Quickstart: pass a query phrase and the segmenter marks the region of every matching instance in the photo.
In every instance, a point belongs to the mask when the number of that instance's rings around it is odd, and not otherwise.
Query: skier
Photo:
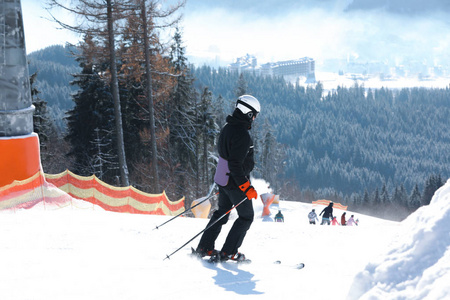
[[[332,222],[331,220],[331,225],[339,225],[341,224],[337,221],[336,217],[333,217]]]
[[[249,179],[254,166],[254,157],[253,142],[249,132],[252,124],[260,111],[260,103],[255,97],[248,95],[241,95],[236,102],[234,112],[226,118],[226,123],[219,134],[218,145],[219,160],[214,179],[219,188],[218,208],[213,214],[208,224],[212,224],[221,217],[225,215],[223,218],[203,233],[195,253],[201,257],[210,256],[210,262],[217,262],[229,260],[242,261],[246,260],[246,256],[238,251],[248,230],[253,222],[254,212],[251,200],[259,197]],[[244,199],[249,199],[236,207],[238,216],[227,236],[221,251],[215,250],[215,242],[224,224],[226,224],[229,216],[228,212]]]
[[[319,215],[320,217],[323,213],[321,225],[327,224],[330,225],[330,219],[334,218],[333,217],[333,204],[331,201],[328,206],[322,210],[322,211]]]
[[[275,222],[284,222],[284,217],[282,213],[281,214],[281,210],[278,210],[280,211],[276,214],[274,220],[275,218]]]
[[[312,209],[311,213],[310,211],[308,215],[309,222],[310,224],[314,224],[315,226],[316,222],[314,221],[319,221],[316,212],[315,214],[315,209]]]
[[[341,224],[342,226],[346,226],[346,222],[347,224],[346,219],[346,212],[344,212],[341,217]]]
[[[347,226],[352,226],[357,225],[355,226],[359,225],[355,222],[354,217],[354,215],[350,215],[352,216],[348,219],[347,224]]]

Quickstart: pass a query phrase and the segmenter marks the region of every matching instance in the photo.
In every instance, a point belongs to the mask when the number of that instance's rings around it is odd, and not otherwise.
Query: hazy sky
[[[271,0],[265,1],[265,6],[261,8],[243,4],[244,8],[231,6],[233,1],[226,1],[221,7],[209,7],[187,3],[187,13],[184,24],[185,37],[190,53],[201,55],[214,54],[229,58],[241,56],[246,53],[255,54],[261,62],[297,58],[307,56],[320,60],[336,58],[358,57],[363,60],[394,61],[401,63],[407,59],[426,61],[430,64],[449,60],[450,26],[449,6],[446,0],[431,0],[427,1],[411,0],[406,1],[396,0],[342,0],[280,1],[278,6]]]
[[[408,0],[328,0],[294,1],[266,0],[263,5],[254,4],[262,1],[244,0],[240,2],[226,0],[222,1],[188,0],[182,25],[183,37],[188,55],[213,58],[218,56],[222,61],[231,62],[234,58],[248,54],[254,54],[260,63],[310,56],[319,62],[326,59],[356,57],[364,61],[374,60],[395,62],[401,64],[407,59],[425,62],[430,65],[443,63],[450,60],[449,54],[450,40],[450,6],[447,0]],[[41,18],[49,15],[42,9],[43,1],[29,0],[22,0],[27,48],[28,53],[53,44],[64,44],[66,40],[76,42],[76,37],[64,31],[55,29],[56,24]]]
[[[46,47],[51,45],[58,44],[64,45],[67,41],[75,43],[78,39],[78,37],[71,33],[65,30],[57,30],[57,24],[51,21],[47,20],[51,18],[47,11],[44,8],[44,1],[34,0],[21,0],[25,34],[27,53],[29,53]],[[62,11],[57,13],[62,14]]]

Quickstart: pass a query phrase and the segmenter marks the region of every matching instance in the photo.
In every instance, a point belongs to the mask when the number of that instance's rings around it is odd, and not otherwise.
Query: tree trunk
[[[147,96],[149,103],[149,115],[151,139],[151,146],[152,174],[154,182],[153,187],[156,194],[160,191],[158,168],[156,136],[155,130],[154,111],[153,103],[152,82],[149,42],[148,27],[145,0],[140,0],[141,8],[141,16],[143,28],[144,40],[145,66],[146,77],[147,85]]]
[[[126,159],[124,144],[123,128],[122,123],[122,117],[118,83],[116,62],[114,28],[112,12],[112,0],[106,0],[107,6],[107,23],[109,44],[110,60],[111,82],[111,90],[113,98],[114,104],[115,120],[117,135],[117,143],[119,160],[119,164],[121,179],[121,186],[129,186],[129,180],[128,176],[129,174],[127,166]]]

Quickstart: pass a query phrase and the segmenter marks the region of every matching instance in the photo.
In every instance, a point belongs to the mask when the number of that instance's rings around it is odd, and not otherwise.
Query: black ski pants
[[[254,215],[253,205],[251,200],[245,201],[235,208],[237,210],[238,216],[228,234],[224,244],[221,250],[227,254],[233,254],[237,253],[239,247],[241,246],[245,236],[253,221]],[[231,209],[233,205],[236,205],[246,197],[242,191],[237,189],[226,189],[219,186],[218,210],[214,212],[207,226],[208,226],[225,214]],[[223,225],[226,224],[229,218],[229,214],[228,214],[210,228],[203,233],[198,247],[207,251],[215,249],[215,242],[221,231]]]

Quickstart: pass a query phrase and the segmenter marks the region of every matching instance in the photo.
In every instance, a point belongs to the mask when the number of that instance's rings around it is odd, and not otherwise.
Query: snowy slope
[[[349,298],[354,299],[450,299],[450,181],[436,192],[429,206],[421,208],[402,222],[398,238],[393,246],[382,256],[371,261],[363,271],[359,273],[354,282]]]
[[[198,238],[174,255],[170,260],[163,260],[166,255],[172,252],[205,227],[207,219],[178,218],[157,230],[152,230],[170,217],[111,213],[75,200],[72,205],[62,208],[42,206],[28,210],[12,212],[0,212],[0,299],[46,299],[245,299],[348,299],[423,299],[443,299],[450,296],[448,281],[450,239],[448,231],[450,186],[449,181],[436,195],[430,206],[423,208],[402,223],[391,222],[356,214],[360,221],[360,227],[348,227],[309,225],[306,216],[313,206],[307,204],[282,201],[271,209],[275,214],[280,208],[285,216],[285,223],[264,222],[260,216],[262,207],[259,201],[253,201],[257,216],[240,250],[254,261],[248,265],[236,265],[232,264],[210,265],[189,257],[190,246],[197,246]],[[220,247],[232,222],[231,218],[216,244]],[[306,268],[299,270],[293,267],[298,262],[306,263]],[[281,259],[282,265],[272,264]]]

